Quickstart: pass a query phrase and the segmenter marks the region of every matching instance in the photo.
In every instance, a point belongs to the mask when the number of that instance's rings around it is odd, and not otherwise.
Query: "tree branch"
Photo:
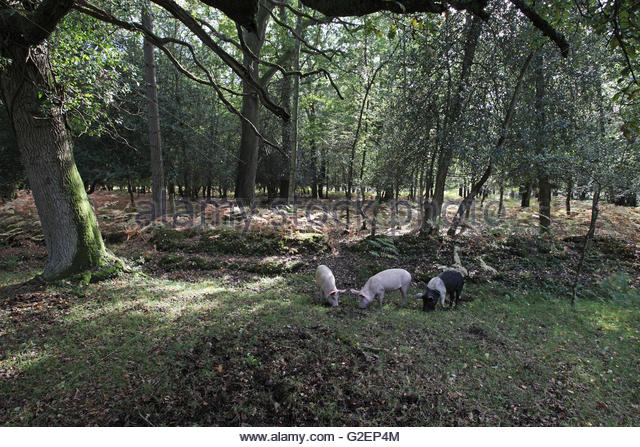
[[[553,28],[546,20],[536,13],[534,9],[522,0],[509,0],[512,4],[524,14],[543,34],[553,40],[559,48],[563,57],[567,57],[568,55],[569,45],[564,36]]]
[[[34,10],[27,12],[20,11],[14,7],[8,2],[3,1],[0,5],[0,35],[6,41],[10,41],[9,45],[14,44],[29,46],[36,45],[48,38],[58,24],[69,12],[73,6],[73,0],[44,0]],[[3,46],[8,44],[3,42]]]
[[[238,116],[244,122],[250,125],[255,134],[266,144],[280,150],[280,148],[262,135],[256,127],[238,110],[225,98],[223,90],[238,95],[243,95],[240,93],[234,92],[229,89],[222,87],[216,83],[211,74],[198,59],[192,45],[187,42],[173,38],[163,38],[156,35],[139,23],[131,23],[120,20],[96,6],[89,3],[84,0],[79,0],[79,4],[75,6],[77,10],[104,22],[109,23],[130,31],[139,32],[149,39],[150,42],[164,53],[178,70],[188,78],[198,83],[212,87],[220,100],[227,108],[230,112]],[[166,46],[166,43],[174,43],[187,47],[191,54],[193,60],[197,67],[205,73],[207,79],[203,79],[192,73],[181,64],[173,54]]]
[[[226,64],[243,80],[247,82],[256,92],[260,100],[265,107],[277,116],[286,120],[290,118],[288,112],[282,107],[273,102],[257,80],[252,77],[247,69],[243,65],[227,52],[212,39],[205,29],[199,24],[197,19],[175,2],[171,0],[150,0],[154,3],[163,8],[186,26],[190,30]],[[241,2],[246,4],[246,1]]]

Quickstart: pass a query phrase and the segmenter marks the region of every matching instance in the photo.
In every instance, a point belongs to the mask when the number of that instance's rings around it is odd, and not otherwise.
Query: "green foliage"
[[[313,233],[301,233],[291,236],[276,232],[257,233],[226,229],[217,229],[200,232],[194,229],[174,230],[161,227],[155,229],[150,241],[159,251],[167,251],[184,250],[188,252],[218,254],[258,256],[265,256],[283,254],[310,253],[322,253],[328,250],[328,243],[325,235]]]
[[[10,271],[15,271],[19,264],[19,259],[15,257],[11,257],[2,261],[0,261],[0,270],[7,271],[12,272]]]
[[[630,305],[640,303],[640,291],[636,288],[631,287],[630,282],[631,278],[625,273],[616,273],[601,281],[599,285],[602,293],[602,297],[607,298],[617,303]]]
[[[357,270],[357,275],[359,283],[363,284],[372,276],[386,269],[390,268],[386,264],[374,263],[363,263],[358,265]]]
[[[396,246],[393,238],[385,236],[370,236],[359,241],[351,247],[354,250],[363,254],[376,258],[397,259],[400,254]]]
[[[289,252],[289,247],[285,245],[285,241],[283,237],[276,233],[267,234],[246,232],[242,232],[231,230],[215,230],[202,233],[199,243],[193,249],[198,252],[244,255],[254,255],[261,256],[285,253]]]
[[[99,135],[105,131],[112,120],[118,121],[118,117],[108,114],[108,107],[115,102],[117,97],[127,92],[129,87],[123,74],[131,75],[134,67],[126,62],[124,52],[112,30],[97,20],[81,13],[74,12],[68,15],[57,27],[50,40],[52,48],[51,58],[53,69],[59,82],[64,86],[66,94],[64,103],[71,120],[71,125],[76,132],[92,135]]]
[[[211,261],[204,258],[200,256],[192,256],[187,258],[183,265],[186,269],[206,270],[210,270],[219,269],[222,265],[222,263],[218,261]],[[169,256],[168,254],[164,257]]]
[[[169,271],[174,270],[179,270],[186,269],[187,265],[186,261],[184,257],[178,254],[169,253],[165,255],[158,261],[158,265],[165,270]]]
[[[197,234],[195,230],[190,229],[180,230],[174,230],[161,227],[154,229],[150,242],[155,245],[156,249],[163,251],[172,251],[184,248],[187,246],[186,240],[193,237]]]
[[[296,272],[305,265],[299,260],[292,261],[286,260],[263,260],[256,262],[235,262],[222,261],[215,259],[209,259],[199,256],[186,257],[179,254],[169,253],[162,256],[158,261],[158,266],[166,271],[185,270],[217,270],[223,268],[234,270],[239,270],[257,274],[270,276]]]
[[[322,253],[328,249],[327,239],[324,235],[303,233],[292,237],[275,232],[267,233],[255,233],[223,229],[203,232],[198,243],[190,249],[199,252],[242,255],[263,256],[282,254],[307,253]]]
[[[239,266],[239,269],[249,272],[265,275],[279,275],[285,273],[292,273],[301,269],[305,264],[301,261],[297,260],[292,262],[286,261],[261,261],[257,263],[241,266]]]

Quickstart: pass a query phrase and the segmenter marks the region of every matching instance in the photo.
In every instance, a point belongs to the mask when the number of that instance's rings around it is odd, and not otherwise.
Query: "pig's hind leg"
[[[458,302],[460,298],[463,287],[464,284],[462,284],[456,289],[455,294],[455,306],[457,309]]]
[[[402,287],[401,286],[400,291],[402,295],[402,306],[405,307],[406,307],[406,303],[408,287],[410,286],[406,285]]]

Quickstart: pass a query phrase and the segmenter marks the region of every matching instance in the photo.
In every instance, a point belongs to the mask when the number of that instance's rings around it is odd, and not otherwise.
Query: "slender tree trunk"
[[[311,199],[322,198],[322,186],[319,185],[320,181],[318,170],[318,149],[314,127],[315,119],[315,104],[311,102],[307,110],[307,115],[309,126],[312,130],[311,131],[309,144],[310,154],[310,166],[312,175],[311,192]]]
[[[433,196],[433,173],[435,164],[435,160],[439,149],[435,146],[431,155],[427,177],[425,183],[425,192],[422,200],[423,210],[423,218],[421,224],[420,233],[424,234],[428,234],[434,229],[433,222],[438,217],[439,211],[435,206],[433,201],[431,200]]]
[[[364,114],[369,94],[378,74],[383,67],[390,60],[385,60],[380,63],[374,71],[371,77],[365,87],[365,93],[361,105],[356,129],[353,142],[351,148],[349,163],[346,196],[347,200],[351,200],[353,184],[353,173],[356,149],[360,134],[360,131],[362,127]],[[349,223],[349,207],[347,207],[347,226]]]
[[[167,213],[172,216],[175,214],[175,186],[173,183],[169,183],[167,187]]]
[[[539,213],[540,233],[549,233],[551,230],[551,220],[550,216],[551,206],[551,198],[552,194],[550,181],[548,175],[542,175],[539,180]]]
[[[131,208],[135,209],[136,208],[135,203],[133,189],[132,184],[130,176],[127,180],[127,190],[129,195]]]
[[[95,215],[74,161],[71,139],[66,127],[62,88],[56,84],[49,59],[47,42],[26,48],[17,45],[7,50],[11,53],[11,63],[6,63],[0,74],[0,88],[5,105],[16,136],[16,140],[36,204],[47,249],[48,260],[42,276],[46,280],[61,278],[100,265],[109,258],[100,233]]]
[[[424,199],[424,160],[421,160],[418,169],[418,192],[417,197],[418,203],[422,203]]]
[[[309,143],[311,154],[311,165],[312,177],[311,194],[311,198],[314,199],[318,198],[322,196],[322,192],[318,187],[319,180],[318,179],[318,169],[317,165],[318,159],[317,147],[315,137],[312,136]]]
[[[482,22],[480,18],[474,15],[470,17],[466,27],[466,38],[460,77],[452,101],[448,110],[444,127],[444,143],[439,154],[435,182],[435,187],[432,200],[433,206],[436,210],[440,210],[443,204],[447,175],[453,159],[454,145],[451,143],[456,124],[462,110],[464,92],[470,73],[478,42],[482,29]],[[436,228],[436,224],[437,214],[431,220],[427,220],[425,215],[425,223]]]
[[[481,191],[484,185],[490,176],[492,171],[493,163],[492,159],[490,159],[488,166],[479,181],[473,184],[469,193],[460,204],[448,233],[451,236],[455,235],[457,227],[462,221],[467,212],[470,208],[476,195]],[[504,144],[513,113],[514,108],[521,88],[524,77],[533,57],[534,53],[531,53],[525,61],[521,69],[509,104],[500,130],[500,137],[496,146],[497,150],[501,149]]]
[[[292,120],[281,120],[281,148],[283,153],[289,157],[289,173],[284,171],[280,173],[280,186],[279,197],[288,199],[290,181],[291,177],[291,158],[294,142],[292,142],[293,124]],[[287,112],[291,113],[292,85],[292,76],[283,76],[281,82],[280,101],[282,106]],[[286,23],[286,8],[283,6],[280,7],[281,20]],[[292,60],[288,60],[283,66],[286,71],[291,71]]]
[[[164,175],[158,101],[156,71],[156,66],[154,56],[154,46],[145,36],[144,41],[145,80],[148,117],[148,124],[149,140],[151,159],[152,183],[152,218],[154,219],[162,215],[164,208],[163,200],[164,182]],[[142,22],[144,27],[153,32],[153,20],[151,14],[149,1],[144,2],[142,14]]]
[[[566,213],[568,217],[571,213],[571,201],[573,193],[573,177],[569,177],[567,181],[567,188],[565,204],[566,212]]]
[[[504,214],[504,185],[502,181],[500,182],[499,191],[499,199],[498,218],[502,218]]]
[[[298,148],[298,123],[299,107],[300,77],[294,74],[291,107],[291,136],[289,154],[289,180],[288,203],[294,203],[295,198],[297,166]],[[300,59],[301,41],[296,38],[294,43],[293,60],[293,71],[297,73],[300,69]],[[303,36],[303,25],[302,16],[298,16],[296,24],[296,32],[299,36]]]
[[[438,151],[435,147],[431,155],[431,161],[430,159],[429,169],[427,177],[425,189],[425,194],[427,200],[433,198],[433,185],[435,162]]]
[[[360,169],[359,178],[361,198],[362,201],[366,200],[365,199],[365,193],[364,176],[366,161],[367,149],[366,144],[363,148],[362,155],[361,165]],[[367,225],[366,224],[366,220],[363,220],[363,226]]]
[[[575,306],[575,302],[577,293],[577,288],[584,264],[584,260],[589,249],[595,233],[596,225],[599,212],[599,202],[601,190],[600,184],[596,181],[592,201],[592,211],[589,229],[585,237],[583,247],[578,264],[572,290],[571,304]]]
[[[520,190],[521,192],[521,208],[526,208],[530,206],[530,201],[532,189],[532,184],[530,180],[527,180],[525,184],[521,186]]]
[[[536,63],[535,74],[535,89],[536,93],[535,100],[536,122],[537,129],[536,136],[536,151],[538,155],[542,155],[547,152],[546,123],[544,102],[546,93],[545,92],[546,87],[544,67],[544,60],[543,53],[539,51]],[[539,195],[539,217],[540,233],[549,233],[551,229],[551,187],[549,175],[545,162],[537,164]]]
[[[329,189],[328,180],[328,172],[327,165],[328,167],[327,153],[327,149],[326,144],[322,144],[321,156],[320,183],[320,198],[322,198],[322,190],[324,184],[324,198],[328,200],[328,193]]]

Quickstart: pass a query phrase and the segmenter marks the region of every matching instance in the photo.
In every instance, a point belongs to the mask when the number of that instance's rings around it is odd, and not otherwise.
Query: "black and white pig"
[[[438,301],[443,308],[447,294],[456,308],[464,285],[464,278],[462,274],[455,270],[448,270],[443,272],[429,281],[426,292],[423,294],[416,295],[416,299],[423,299],[423,311],[427,311],[434,310]]]

